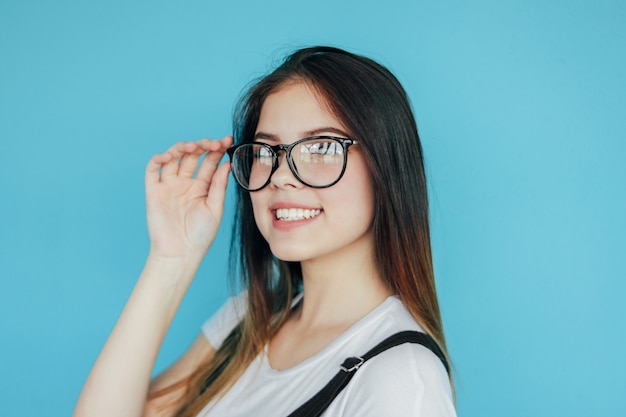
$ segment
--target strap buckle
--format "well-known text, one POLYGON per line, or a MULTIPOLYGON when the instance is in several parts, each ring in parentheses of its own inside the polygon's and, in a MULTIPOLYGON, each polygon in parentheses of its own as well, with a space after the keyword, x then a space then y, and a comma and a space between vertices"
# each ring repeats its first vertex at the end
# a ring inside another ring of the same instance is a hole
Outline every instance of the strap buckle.
POLYGON ((355 371, 364 363, 364 359, 361 357, 350 357, 345 360, 341 366, 340 364, 340 369, 344 371, 349 373, 355 371))

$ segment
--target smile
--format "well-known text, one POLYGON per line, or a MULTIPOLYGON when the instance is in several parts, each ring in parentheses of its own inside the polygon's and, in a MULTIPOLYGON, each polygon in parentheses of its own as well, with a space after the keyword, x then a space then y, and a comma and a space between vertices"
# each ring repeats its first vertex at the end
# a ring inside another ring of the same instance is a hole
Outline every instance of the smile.
POLYGON ((309 219, 313 218, 317 216, 321 213, 321 209, 313 209, 291 208, 283 208, 275 210, 276 219, 286 221, 291 221, 309 219))

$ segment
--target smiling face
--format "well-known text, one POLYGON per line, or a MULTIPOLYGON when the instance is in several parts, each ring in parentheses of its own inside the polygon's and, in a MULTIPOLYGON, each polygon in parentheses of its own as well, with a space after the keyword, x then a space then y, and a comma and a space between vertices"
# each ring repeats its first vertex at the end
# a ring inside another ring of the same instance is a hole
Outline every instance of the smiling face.
MULTIPOLYGON (((356 145, 349 148, 346 170, 340 181, 329 188, 315 189, 304 185, 296 179, 289 168, 283 152, 279 154, 279 166, 272 176, 270 184, 261 190, 250 194, 256 224, 276 257, 285 261, 301 261, 318 260, 328 257, 343 257, 350 252, 371 254, 373 241, 371 228, 374 212, 373 192, 365 162, 356 145)), ((272 145, 289 144, 303 138, 316 135, 350 136, 340 121, 327 110, 309 86, 302 82, 289 82, 268 95, 262 106, 254 140, 272 145)))

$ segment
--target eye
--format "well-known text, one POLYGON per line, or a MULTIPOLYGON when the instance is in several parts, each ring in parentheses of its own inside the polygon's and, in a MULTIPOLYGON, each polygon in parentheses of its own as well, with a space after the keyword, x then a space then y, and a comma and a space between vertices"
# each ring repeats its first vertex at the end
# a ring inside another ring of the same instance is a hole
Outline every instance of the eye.
POLYGON ((308 142, 304 145, 302 150, 306 153, 313 155, 322 155, 331 156, 339 154, 339 155, 343 154, 343 146, 336 141, 332 140, 317 140, 308 142))
POLYGON ((272 153, 271 152, 267 147, 264 146, 260 146, 255 154, 256 159, 257 158, 270 158, 272 157, 272 153))
POLYGON ((273 158, 274 154, 268 147, 261 145, 256 145, 255 150, 253 153, 253 158, 256 163, 269 166, 272 166, 273 162, 273 158))

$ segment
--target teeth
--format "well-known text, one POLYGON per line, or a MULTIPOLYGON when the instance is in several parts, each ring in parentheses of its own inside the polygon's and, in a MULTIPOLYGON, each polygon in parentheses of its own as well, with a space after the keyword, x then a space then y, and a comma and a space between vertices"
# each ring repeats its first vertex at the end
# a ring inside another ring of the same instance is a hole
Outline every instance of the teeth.
POLYGON ((319 209, 313 209, 291 208, 283 208, 281 209, 277 209, 275 213, 277 219, 286 221, 290 221, 308 219, 315 217, 320 214, 321 210, 319 209))

